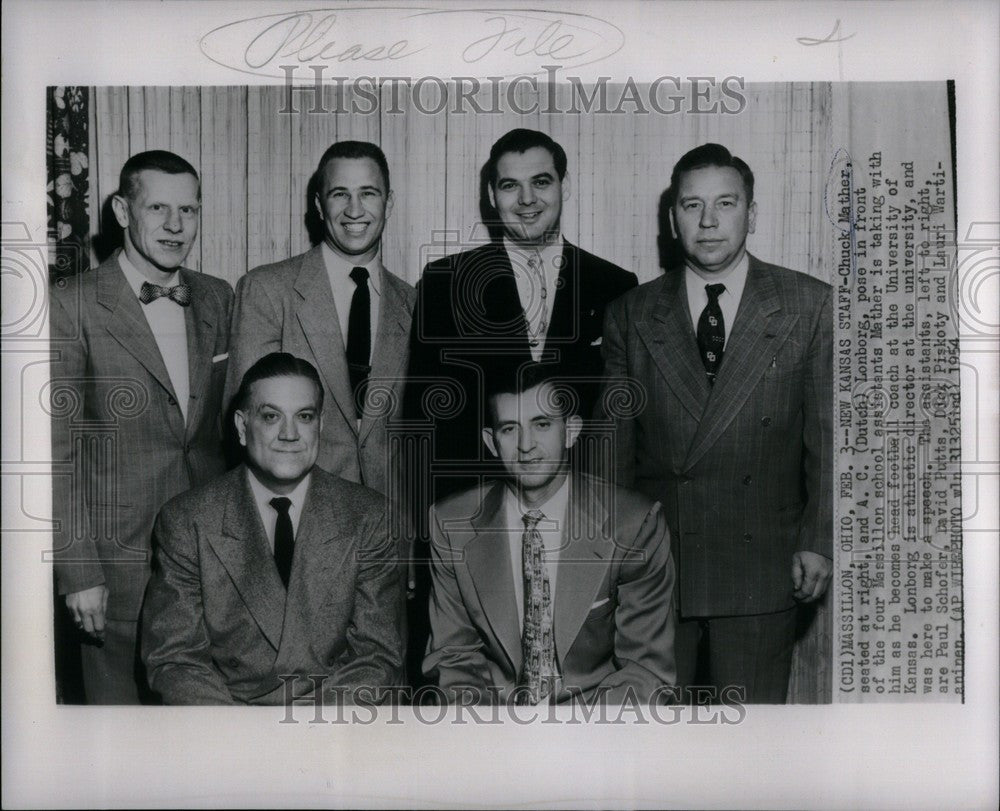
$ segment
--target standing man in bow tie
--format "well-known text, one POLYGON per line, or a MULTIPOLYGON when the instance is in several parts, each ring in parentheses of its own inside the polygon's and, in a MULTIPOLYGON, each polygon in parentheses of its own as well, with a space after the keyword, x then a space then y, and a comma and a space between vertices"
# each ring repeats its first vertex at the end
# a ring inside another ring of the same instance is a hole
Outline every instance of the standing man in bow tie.
POLYGON ((271 352, 286 352, 310 361, 318 370, 324 386, 323 424, 317 464, 326 471, 386 495, 392 466, 387 425, 401 400, 415 290, 384 267, 380 258, 381 237, 393 204, 387 160, 380 147, 368 142, 342 141, 327 148, 309 185, 313 192, 311 202, 324 226, 322 243, 303 254, 249 271, 237 284, 232 336, 232 355, 226 389, 227 405, 236 391, 244 374, 256 360, 271 352))
POLYGON ((111 200, 115 217, 124 230, 124 246, 99 267, 52 288, 50 313, 53 470, 54 556, 57 587, 81 633, 84 692, 89 704, 134 704, 146 697, 137 656, 137 622, 150 568, 150 536, 156 513, 168 499, 223 472, 220 417, 234 292, 225 281, 181 267, 197 237, 200 206, 200 183, 196 170, 184 159, 167 151, 149 151, 132 156, 122 168, 118 193, 111 200))
POLYGON ((645 389, 643 412, 617 420, 617 485, 635 488, 664 504, 678 565, 679 622, 676 646, 679 684, 743 688, 746 703, 785 702, 796 626, 796 603, 819 600, 828 585, 832 567, 832 322, 830 285, 810 276, 763 262, 746 252, 747 235, 755 230, 754 175, 747 164, 720 145, 707 143, 685 154, 672 170, 668 220, 685 256, 685 264, 642 286, 609 307, 605 329, 606 374, 611 382, 629 380, 645 389), (705 647, 708 672, 696 672, 699 644, 705 647))

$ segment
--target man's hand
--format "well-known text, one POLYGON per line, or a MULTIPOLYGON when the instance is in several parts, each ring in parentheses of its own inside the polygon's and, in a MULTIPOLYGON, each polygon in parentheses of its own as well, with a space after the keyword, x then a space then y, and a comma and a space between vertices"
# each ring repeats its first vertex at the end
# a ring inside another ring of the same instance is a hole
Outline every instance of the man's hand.
POLYGON ((795 590, 794 597, 803 602, 811 602, 817 600, 824 594, 832 574, 832 561, 823 555, 809 551, 800 551, 793 554, 792 569, 792 579, 795 590))
POLYGON ((82 591, 66 594, 66 604, 78 628, 101 641, 104 639, 105 617, 109 594, 107 587, 102 584, 82 591))

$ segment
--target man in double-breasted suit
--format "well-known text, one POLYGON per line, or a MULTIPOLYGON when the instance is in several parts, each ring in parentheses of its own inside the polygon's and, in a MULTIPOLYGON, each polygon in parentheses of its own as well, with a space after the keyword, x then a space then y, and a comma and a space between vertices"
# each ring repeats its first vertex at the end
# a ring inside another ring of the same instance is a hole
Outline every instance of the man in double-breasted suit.
POLYGON ((397 554, 387 532, 383 499, 370 489, 330 475, 316 466, 322 420, 323 384, 312 364, 285 353, 270 353, 247 371, 235 400, 235 422, 247 463, 167 504, 158 517, 154 534, 156 560, 143 613, 143 656, 151 685, 167 704, 281 704, 307 696, 318 701, 380 701, 399 681, 401 653, 396 614, 399 608, 397 554))
POLYGON ((604 345, 607 372, 611 386, 627 381, 641 388, 645 406, 615 415, 618 483, 633 487, 664 503, 677 560, 679 612, 677 652, 679 683, 744 688, 747 702, 784 703, 795 631, 796 603, 819 599, 829 582, 832 553, 832 326, 830 286, 809 276, 762 262, 746 253, 746 235, 754 230, 753 175, 748 166, 722 146, 707 143, 682 157, 671 175, 669 222, 685 254, 685 265, 631 292, 608 308, 604 345), (708 672, 696 673, 698 644, 707 645, 708 672))
MULTIPOLYGON (((494 143, 483 172, 495 234, 490 243, 428 263, 420 279, 412 333, 407 415, 417 418, 432 417, 435 425, 433 462, 471 462, 469 474, 475 475, 476 461, 487 460, 482 469, 495 471, 479 439, 484 413, 483 391, 491 375, 502 377, 526 363, 544 361, 573 386, 580 403, 580 413, 590 415, 602 367, 601 343, 605 305, 637 285, 637 276, 564 240, 561 229, 562 203, 569 193, 566 152, 544 132, 515 128, 494 143), (437 398, 426 397, 429 389, 440 386, 442 380, 453 383, 452 404, 434 412, 426 407, 437 398)), ((434 494, 437 498, 467 486, 476 479, 459 475, 451 479, 436 469, 434 494)))
POLYGON ((569 451, 582 427, 563 385, 530 366, 506 385, 497 384, 490 399, 491 415, 481 436, 488 447, 501 461, 508 476, 436 503, 431 513, 433 590, 430 603, 431 634, 423 667, 452 700, 477 702, 558 703, 575 700, 621 703, 669 700, 675 682, 673 589, 674 570, 665 518, 659 504, 635 492, 610 487, 589 476, 569 473, 569 451))
POLYGON ((88 703, 115 704, 139 703, 141 683, 137 679, 136 631, 142 597, 149 573, 150 534, 156 513, 169 498, 224 471, 219 421, 234 293, 225 281, 181 267, 197 235, 200 191, 197 173, 188 162, 170 152, 152 151, 132 156, 122 169, 118 194, 112 199, 115 216, 124 229, 124 247, 96 269, 55 285, 51 294, 51 392, 53 455, 54 557, 57 586, 79 628, 86 634, 81 652, 85 693, 88 703))
POLYGON ((311 202, 324 225, 323 242, 306 253, 249 271, 237 284, 226 400, 231 400, 245 371, 258 359, 268 353, 281 350, 312 361, 324 382, 324 425, 317 464, 328 472, 387 494, 392 466, 388 424, 400 406, 407 361, 409 335, 415 290, 384 267, 379 256, 382 232, 393 205, 388 166, 381 148, 368 142, 343 141, 334 144, 323 155, 310 186, 314 191, 311 202))

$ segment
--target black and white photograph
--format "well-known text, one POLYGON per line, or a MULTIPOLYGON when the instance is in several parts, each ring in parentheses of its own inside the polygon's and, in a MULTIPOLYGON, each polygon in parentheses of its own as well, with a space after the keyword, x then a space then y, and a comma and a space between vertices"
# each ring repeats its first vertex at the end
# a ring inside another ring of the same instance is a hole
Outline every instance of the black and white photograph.
POLYGON ((996 134, 997 7, 959 2, 952 20, 917 2, 896 5, 979 48, 974 68, 941 53, 909 74, 889 57, 917 58, 881 8, 815 3, 439 5, 47 2, 4 6, 3 260, 5 805, 700 807, 992 807, 997 795, 997 414, 1000 254, 996 134), (60 46, 51 65, 31 40, 44 33, 60 46), (918 740, 937 754, 933 774, 915 761, 918 740), (782 66, 751 35, 804 61, 782 66), (101 33, 85 44, 78 24, 92 16, 101 33))

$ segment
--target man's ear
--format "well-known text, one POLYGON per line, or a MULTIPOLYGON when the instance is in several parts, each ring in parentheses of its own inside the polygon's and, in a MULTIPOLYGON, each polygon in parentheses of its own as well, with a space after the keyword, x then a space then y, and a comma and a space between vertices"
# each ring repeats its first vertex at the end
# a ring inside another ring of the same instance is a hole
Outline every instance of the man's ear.
POLYGON ((394 194, 392 190, 389 190, 386 197, 386 202, 384 215, 385 219, 388 219, 392 211, 394 202, 394 194))
POLYGON ((234 413, 234 422, 237 432, 239 440, 241 446, 246 447, 246 426, 247 416, 245 412, 241 410, 236 410, 234 413))
POLYGON ((484 443, 493 455, 499 458, 499 453, 496 446, 494 434, 492 428, 483 428, 481 434, 484 443))
POLYGON ((321 222, 325 222, 325 214, 321 202, 320 198, 320 194, 318 192, 313 195, 313 204, 316 210, 316 212, 321 222))
POLYGON ((575 444, 583 428, 583 419, 577 415, 572 415, 566 421, 566 429, 565 446, 568 450, 575 444))
POLYGON ((127 229, 129 222, 129 206, 128 199, 121 195, 117 194, 112 197, 112 208, 117 222, 123 229, 127 229))
POLYGON ((679 239, 675 219, 674 210, 672 206, 668 210, 668 217, 671 233, 672 238, 676 240, 679 239))
POLYGON ((490 204, 495 211, 497 208, 495 197, 494 190, 490 182, 487 186, 487 192, 490 204))
POLYGON ((757 204, 755 200, 748 206, 748 233, 751 234, 755 233, 755 228, 757 212, 757 204))
POLYGON ((561 181, 561 196, 563 201, 565 201, 570 197, 571 191, 571 183, 569 174, 567 173, 561 181))

